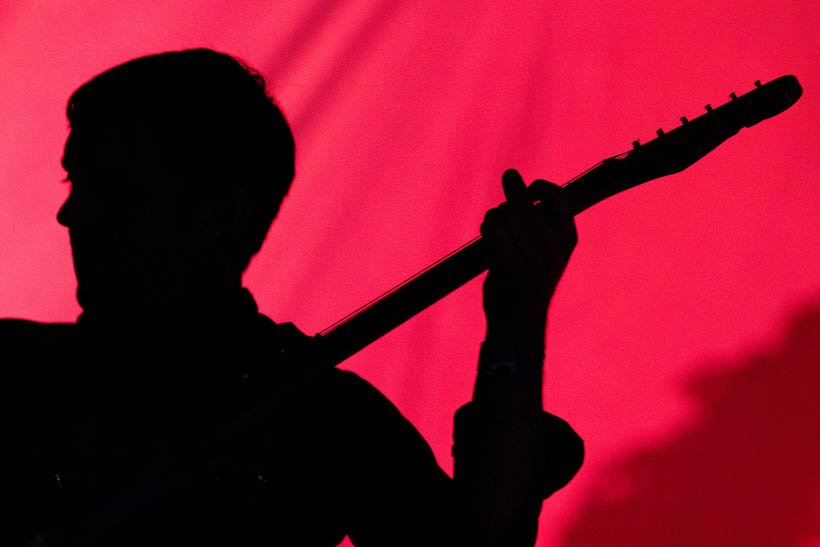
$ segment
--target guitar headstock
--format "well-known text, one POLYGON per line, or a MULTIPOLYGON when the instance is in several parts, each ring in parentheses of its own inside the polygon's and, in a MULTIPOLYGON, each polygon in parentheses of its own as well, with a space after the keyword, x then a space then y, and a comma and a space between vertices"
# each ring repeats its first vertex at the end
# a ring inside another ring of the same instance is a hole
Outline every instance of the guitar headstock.
POLYGON ((660 129, 656 138, 642 146, 635 140, 632 150, 626 154, 626 158, 640 164, 635 166, 649 180, 681 171, 694 163, 742 128, 749 127, 784 111, 796 102, 803 92, 795 76, 787 75, 763 85, 757 81, 753 90, 739 97, 732 93, 728 102, 716 108, 706 105, 704 114, 690 121, 685 117, 681 117, 681 125, 665 133, 660 129))
POLYGON ((608 197, 644 182, 681 171, 694 163, 744 127, 749 127, 784 111, 794 104, 802 94, 802 89, 795 76, 786 75, 764 84, 757 81, 753 90, 739 97, 732 93, 728 102, 716 108, 706 105, 704 114, 692 120, 682 117, 681 125, 667 132, 659 128, 656 138, 644 144, 634 140, 632 150, 606 160, 589 176, 583 175, 566 186, 577 213, 608 197))

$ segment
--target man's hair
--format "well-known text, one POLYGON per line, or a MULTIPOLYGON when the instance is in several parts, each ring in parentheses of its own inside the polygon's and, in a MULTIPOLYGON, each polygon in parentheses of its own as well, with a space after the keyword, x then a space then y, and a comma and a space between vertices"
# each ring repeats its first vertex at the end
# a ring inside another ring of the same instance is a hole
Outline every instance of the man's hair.
POLYGON ((77 89, 68 101, 67 116, 72 130, 104 123, 145 130, 157 147, 162 163, 194 196, 217 198, 239 191, 247 194, 252 204, 251 232, 246 249, 241 249, 245 267, 261 246, 294 177, 295 147, 292 133, 283 114, 267 91, 263 76, 240 60, 206 48, 169 52, 137 58, 105 71, 77 89))

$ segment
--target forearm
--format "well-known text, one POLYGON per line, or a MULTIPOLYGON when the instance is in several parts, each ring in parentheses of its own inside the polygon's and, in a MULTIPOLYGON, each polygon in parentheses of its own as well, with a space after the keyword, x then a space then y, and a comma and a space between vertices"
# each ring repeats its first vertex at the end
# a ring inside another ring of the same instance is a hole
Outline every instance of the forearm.
POLYGON ((541 501, 555 490, 550 460, 556 449, 548 435, 551 416, 543 412, 541 393, 547 312, 553 295, 577 240, 571 207, 561 187, 537 180, 528 188, 515 170, 507 170, 501 179, 506 201, 486 214, 480 230, 488 245, 489 271, 484 284, 484 308, 487 319, 487 333, 481 349, 473 402, 460 409, 456 416, 455 479, 480 530, 483 545, 530 546, 534 544, 541 501))
POLYGON ((544 469, 545 437, 541 397, 543 350, 543 330, 538 337, 523 336, 523 330, 505 332, 498 329, 488 329, 488 335, 482 345, 473 402, 458 412, 456 427, 456 461, 455 480, 487 545, 531 546, 534 542, 542 498, 539 486, 544 469))
POLYGON ((513 406, 523 413, 533 415, 540 413, 542 406, 542 375, 545 341, 546 311, 542 317, 510 319, 502 321, 488 321, 486 336, 481 346, 473 402, 493 406, 513 406))
MULTIPOLYGON (((541 412, 505 405, 485 399, 478 403, 474 402, 461 408, 457 414, 454 450, 455 464, 454 479, 473 533, 480 545, 493 546, 524 547, 533 546, 542 499, 541 484, 545 465, 545 434, 541 412)), ((486 384, 495 396, 503 392, 518 391, 518 385, 506 379, 486 384)))

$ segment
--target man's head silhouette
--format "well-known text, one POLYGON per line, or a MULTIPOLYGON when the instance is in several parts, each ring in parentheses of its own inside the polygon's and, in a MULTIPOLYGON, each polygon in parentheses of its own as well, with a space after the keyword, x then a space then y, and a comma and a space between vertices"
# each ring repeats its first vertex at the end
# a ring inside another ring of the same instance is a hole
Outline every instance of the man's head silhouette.
POLYGON ((286 120, 266 90, 262 76, 230 56, 203 48, 148 56, 129 61, 100 74, 74 92, 66 110, 71 130, 62 160, 71 184, 71 193, 58 214, 58 221, 69 229, 78 286, 77 298, 84 311, 104 316, 140 316, 188 308, 197 303, 211 301, 240 287, 242 273, 263 241, 294 176, 294 141, 286 120))

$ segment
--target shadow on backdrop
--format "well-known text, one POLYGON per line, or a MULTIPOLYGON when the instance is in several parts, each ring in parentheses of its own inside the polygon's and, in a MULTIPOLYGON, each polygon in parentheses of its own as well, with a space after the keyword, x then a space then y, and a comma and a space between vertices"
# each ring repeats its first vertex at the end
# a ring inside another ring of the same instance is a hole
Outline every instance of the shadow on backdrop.
POLYGON ((816 301, 793 319, 781 346, 749 356, 742 365, 692 379, 687 388, 700 405, 700 420, 667 443, 640 451, 613 465, 608 479, 597 486, 597 490, 564 537, 565 546, 631 545, 691 546, 695 545, 820 546, 820 407, 818 400, 820 383, 820 301, 816 301), (614 484, 625 486, 625 493, 616 500, 605 492, 614 484))

